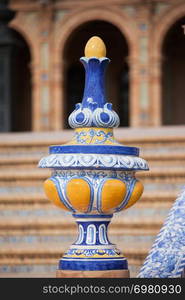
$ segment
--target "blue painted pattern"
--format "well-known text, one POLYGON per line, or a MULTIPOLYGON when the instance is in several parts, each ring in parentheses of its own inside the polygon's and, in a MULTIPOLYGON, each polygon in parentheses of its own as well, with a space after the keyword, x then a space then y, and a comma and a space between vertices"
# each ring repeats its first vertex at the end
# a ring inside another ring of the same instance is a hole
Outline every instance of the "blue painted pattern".
POLYGON ((93 216, 91 214, 90 216, 90 221, 84 219, 86 221, 79 221, 77 218, 77 222, 79 227, 79 236, 76 241, 74 245, 111 245, 113 244, 109 242, 107 234, 107 228, 110 222, 110 220, 106 221, 92 221, 93 216))
POLYGON ((166 220, 156 239, 152 248, 142 267, 138 276, 139 277, 155 278, 159 277, 161 278, 180 277, 182 271, 185 266, 185 189, 177 199, 172 207, 166 220))
MULTIPOLYGON (((41 159, 39 163, 39 167, 43 168, 66 169, 66 170, 71 169, 87 169, 112 170, 123 170, 127 171, 131 170, 135 171, 140 170, 148 170, 148 165, 145 160, 139 157, 135 156, 128 156, 116 155, 112 153, 106 154, 101 154, 98 152, 95 154, 84 153, 64 154, 52 154, 48 156, 41 159)), ((86 147, 92 147, 91 145, 86 147)), ((103 147, 102 145, 98 147, 103 147)), ((96 150, 99 151, 99 149, 96 150)))
POLYGON ((102 144, 103 144, 107 141, 114 142, 113 138, 112 140, 113 134, 114 133, 110 132, 106 133, 106 132, 102 130, 96 131, 95 130, 91 128, 89 131, 90 132, 83 131, 83 130, 79 132, 75 132, 76 139, 78 143, 85 144, 90 144, 89 140, 89 136, 90 136, 92 140, 95 137, 101 137, 101 139, 96 139, 94 142, 95 145, 102 144))
POLYGON ((89 256, 93 256, 98 255, 102 256, 106 255, 111 256, 120 256, 121 254, 121 252, 117 249, 87 249, 89 248, 84 249, 80 249, 80 250, 76 248, 71 248, 73 249, 69 249, 65 254, 66 255, 84 255, 88 257, 89 256))
MULTIPOLYGON (((81 103, 77 103, 79 104, 76 104, 75 110, 71 113, 68 119, 69 123, 69 125, 73 128, 95 127, 109 128, 118 127, 120 122, 119 118, 117 114, 112 108, 112 104, 110 103, 106 103, 102 108, 98 107, 93 111, 92 111, 88 108, 84 108, 81 103)), ((92 98, 89 98, 88 101, 95 104, 92 98)))

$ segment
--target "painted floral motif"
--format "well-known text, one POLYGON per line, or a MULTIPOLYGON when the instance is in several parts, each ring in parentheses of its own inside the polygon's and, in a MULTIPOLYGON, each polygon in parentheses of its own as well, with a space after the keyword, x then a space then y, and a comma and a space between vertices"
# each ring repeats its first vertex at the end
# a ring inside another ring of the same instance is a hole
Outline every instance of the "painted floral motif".
POLYGON ((113 133, 111 132, 106 133, 105 131, 101 130, 97 131, 93 129, 90 129, 88 132, 86 131, 77 132, 76 131, 75 136, 77 143, 82 144, 92 144, 90 143, 97 144, 104 144, 109 141, 110 143, 114 143, 114 140, 112 139, 113 135, 113 133))

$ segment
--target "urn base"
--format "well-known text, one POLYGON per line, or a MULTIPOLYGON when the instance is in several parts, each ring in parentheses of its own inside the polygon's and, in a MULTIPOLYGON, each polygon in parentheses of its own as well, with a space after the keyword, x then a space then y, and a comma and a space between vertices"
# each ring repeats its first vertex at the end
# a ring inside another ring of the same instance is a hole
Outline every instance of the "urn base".
POLYGON ((106 277, 106 271, 108 276, 111 272, 119 271, 115 274, 121 274, 128 277, 128 265, 127 260, 121 252, 117 249, 116 245, 111 243, 108 238, 107 233, 108 226, 111 219, 113 215, 80 215, 74 214, 78 227, 79 234, 75 243, 71 245, 69 249, 64 253, 63 257, 59 260, 58 274, 63 274, 62 276, 70 274, 77 274, 76 277, 80 274, 84 277, 92 276, 93 277, 100 276, 100 274, 105 274, 106 277))

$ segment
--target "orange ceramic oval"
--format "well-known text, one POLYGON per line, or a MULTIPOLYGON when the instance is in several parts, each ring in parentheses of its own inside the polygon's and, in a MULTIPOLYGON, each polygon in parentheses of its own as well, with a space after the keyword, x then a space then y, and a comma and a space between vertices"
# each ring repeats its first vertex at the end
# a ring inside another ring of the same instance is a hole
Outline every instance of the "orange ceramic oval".
POLYGON ((116 179, 107 179, 102 188, 101 201, 101 209, 103 213, 110 213, 114 211, 121 203, 124 199, 126 194, 127 187, 126 189, 126 184, 120 180, 116 179))
POLYGON ((49 179, 47 179, 44 183, 44 190, 46 195, 48 199, 52 201, 55 205, 65 210, 69 210, 70 211, 61 201, 59 196, 58 193, 57 189, 53 181, 49 179))
POLYGON ((132 193, 128 203, 127 204, 124 208, 125 209, 126 209, 133 205, 138 201, 141 196, 143 192, 144 188, 143 184, 139 181, 137 181, 135 185, 132 193))
POLYGON ((87 212, 88 208, 90 204, 91 191, 88 182, 83 179, 79 178, 74 178, 76 179, 71 179, 67 184, 66 189, 66 193, 67 197, 70 202, 70 203, 75 210, 81 212, 87 212))

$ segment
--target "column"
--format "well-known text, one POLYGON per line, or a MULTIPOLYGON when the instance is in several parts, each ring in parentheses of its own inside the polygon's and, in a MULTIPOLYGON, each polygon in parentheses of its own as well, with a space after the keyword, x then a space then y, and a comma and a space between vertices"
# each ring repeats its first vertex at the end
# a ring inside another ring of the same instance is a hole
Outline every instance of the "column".
POLYGON ((34 86, 33 97, 33 130, 38 131, 45 131, 50 130, 52 126, 51 121, 51 105, 52 107, 51 98, 51 70, 50 64, 51 58, 50 56, 52 52, 51 43, 51 34, 52 22, 53 8, 52 4, 48 2, 48 4, 41 4, 39 14, 40 21, 38 31, 39 36, 38 41, 39 45, 38 46, 38 60, 37 64, 33 64, 32 68, 33 74, 33 82, 34 86))
MULTIPOLYGON (((63 123, 64 101, 64 74, 64 67, 62 61, 55 61, 53 62, 52 71, 52 100, 53 98, 52 105, 52 129, 55 130, 59 130, 63 128, 63 123)), ((61 55, 56 55, 59 57, 61 57, 62 53, 61 55)))
POLYGON ((35 131, 41 131, 41 122, 40 117, 41 119, 40 102, 40 67, 38 61, 37 63, 35 62, 30 65, 32 77, 32 130, 35 131))
POLYGON ((139 117, 140 112, 139 99, 138 99, 140 84, 139 80, 138 67, 138 58, 134 57, 128 57, 127 60, 129 67, 129 75, 130 95, 130 99, 129 103, 130 109, 129 108, 130 114, 130 126, 133 127, 138 127, 140 123, 140 115, 139 117))
POLYGON ((138 32, 138 57, 130 60, 130 68, 131 72, 130 76, 131 88, 131 126, 136 127, 148 126, 151 125, 150 107, 149 88, 150 75, 149 48, 150 21, 151 15, 151 10, 150 5, 140 5, 138 8, 137 20, 138 32))
POLYGON ((151 87, 150 91, 151 91, 150 95, 151 103, 151 117, 152 125, 155 126, 161 126, 162 124, 162 91, 161 87, 162 87, 161 83, 162 71, 162 61, 163 59, 161 55, 159 54, 160 55, 151 57, 151 80, 151 87))

